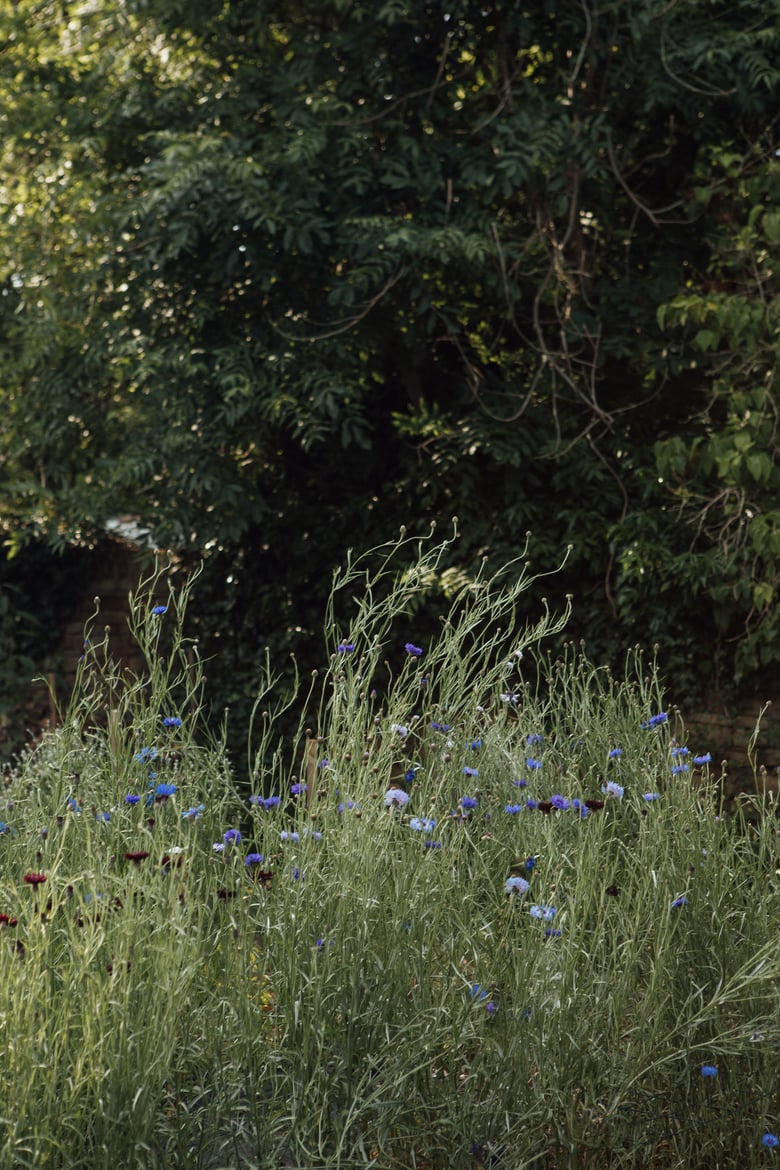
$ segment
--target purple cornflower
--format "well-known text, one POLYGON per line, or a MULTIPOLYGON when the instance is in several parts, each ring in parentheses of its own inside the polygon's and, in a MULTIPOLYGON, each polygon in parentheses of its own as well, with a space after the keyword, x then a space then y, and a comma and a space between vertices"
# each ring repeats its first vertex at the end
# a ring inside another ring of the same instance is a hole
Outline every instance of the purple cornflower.
POLYGON ((693 763, 699 766, 713 762, 712 761, 712 757, 709 752, 702 755, 696 756, 693 759, 693 763))
POLYGON ((570 806, 569 802, 566 798, 559 794, 555 794, 551 796, 550 800, 553 807, 559 810, 564 811, 568 810, 570 806))
POLYGON ((679 764, 671 767, 671 775, 677 775, 687 773, 689 769, 686 764, 679 764))
POLYGON ((340 642, 337 647, 338 654, 348 654, 354 652, 356 646, 352 643, 346 642, 340 642))
POLYGON ((296 831, 286 831, 284 830, 280 832, 280 840, 298 842, 300 839, 300 834, 296 831))
POLYGON ((182 724, 182 719, 177 716, 170 716, 163 719, 163 726, 167 728, 179 728, 182 724))
POLYGON ((250 852, 245 859, 245 865, 249 867, 260 865, 264 859, 262 854, 255 852, 250 852))
POLYGON ((554 917, 556 913, 556 908, 551 906, 539 905, 531 905, 529 912, 532 917, 545 921, 551 921, 554 917))
POLYGON ((649 803, 655 802, 661 798, 661 794, 657 792, 648 792, 643 795, 644 800, 649 803))
POLYGON ((424 843, 424 848, 427 849, 435 849, 433 850, 441 849, 441 842, 433 840, 426 840, 424 843))
POLYGON ((422 648, 415 646, 412 642, 407 642, 404 647, 407 654, 414 657, 418 657, 422 656, 424 652, 422 648))
POLYGON ((505 812, 512 815, 520 812, 523 806, 520 804, 507 804, 505 807, 505 812))
POLYGON ((141 799, 140 795, 134 794, 127 794, 124 799, 126 804, 131 805, 135 805, 139 803, 141 799))
POLYGON ((294 796, 307 792, 308 788, 306 784, 300 783, 295 783, 291 785, 291 794, 294 796))
POLYGON ((526 765, 529 769, 533 770, 537 770, 541 769, 542 765, 541 761, 535 758, 526 758, 526 765))
POLYGON ((239 830, 234 828, 229 828, 223 835, 223 840, 225 844, 238 843, 242 840, 242 836, 239 830))
POLYGON ((623 749, 619 747, 611 749, 608 755, 608 758, 613 759, 618 758, 622 755, 623 749))
POLYGON ((429 725, 431 729, 440 732, 447 732, 451 729, 451 725, 443 723, 437 721, 433 721, 429 725))
POLYGON ((463 796, 460 801, 461 807, 464 809, 472 809, 477 807, 478 803, 477 797, 463 796))
POLYGON ((466 766, 462 768, 462 774, 471 777, 478 777, 479 773, 477 769, 466 766))
POLYGON ((513 875, 506 879, 504 886, 504 892, 508 895, 521 895, 526 893, 530 887, 530 883, 525 879, 518 875, 513 875))

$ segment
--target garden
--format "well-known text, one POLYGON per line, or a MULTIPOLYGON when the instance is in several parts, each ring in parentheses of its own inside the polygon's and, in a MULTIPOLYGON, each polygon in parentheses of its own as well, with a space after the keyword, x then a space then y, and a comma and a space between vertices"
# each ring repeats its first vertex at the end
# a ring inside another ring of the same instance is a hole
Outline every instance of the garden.
POLYGON ((131 626, 148 668, 132 676, 115 660, 97 619, 88 627, 75 692, 61 724, 20 756, 5 777, 0 829, 0 1000, 4 1061, 0 1106, 0 1165, 20 1167, 135 1167, 449 1170, 770 1167, 780 1155, 780 863, 776 796, 760 791, 727 808, 706 743, 690 743, 654 662, 629 651, 621 678, 591 662, 575 644, 549 657, 544 640, 564 628, 568 616, 543 607, 535 624, 519 619, 521 596, 535 579, 522 560, 455 585, 437 637, 423 640, 414 629, 418 598, 448 545, 400 537, 337 571, 325 621, 321 670, 281 687, 273 662, 258 651, 261 681, 240 767, 202 721, 207 668, 187 632, 186 607, 198 577, 174 589, 161 566, 133 596, 131 626))

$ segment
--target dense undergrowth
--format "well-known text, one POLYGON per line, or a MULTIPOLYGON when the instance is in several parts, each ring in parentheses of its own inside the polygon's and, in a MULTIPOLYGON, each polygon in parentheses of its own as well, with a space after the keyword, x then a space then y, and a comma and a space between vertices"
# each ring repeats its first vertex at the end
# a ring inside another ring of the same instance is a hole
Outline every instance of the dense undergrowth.
POLYGON ((702 1167, 772 1165, 780 1112, 776 1058, 780 1036, 780 878, 776 805, 769 795, 750 799, 750 817, 725 815, 706 752, 669 716, 655 669, 630 654, 621 681, 572 652, 546 663, 539 643, 566 620, 544 613, 534 628, 515 628, 516 601, 530 581, 521 564, 479 577, 458 593, 436 644, 415 644, 413 598, 443 549, 413 545, 406 574, 389 580, 387 566, 398 545, 349 564, 335 580, 334 597, 353 596, 351 625, 343 630, 326 614, 326 667, 281 697, 266 663, 245 775, 233 774, 221 743, 205 740, 200 727, 203 675, 196 649, 180 633, 190 586, 159 604, 160 576, 143 584, 133 602, 133 624, 149 670, 131 679, 111 659, 108 644, 89 640, 73 700, 61 726, 21 759, 6 781, 0 851, 0 1013, 4 1066, 0 1099, 0 1166, 345 1168, 702 1167), (275 725, 300 711, 299 736, 280 742, 275 725))

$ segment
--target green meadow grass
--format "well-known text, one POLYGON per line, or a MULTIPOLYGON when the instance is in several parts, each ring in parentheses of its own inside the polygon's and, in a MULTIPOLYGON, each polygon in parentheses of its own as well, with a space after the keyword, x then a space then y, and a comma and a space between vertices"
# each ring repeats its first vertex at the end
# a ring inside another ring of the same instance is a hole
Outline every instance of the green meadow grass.
POLYGON ((321 673, 281 696, 266 662, 243 776, 201 729, 203 665, 182 632, 189 587, 159 603, 164 574, 145 582, 134 599, 132 624, 149 668, 128 679, 90 631, 74 697, 61 725, 22 758, 4 786, 0 843, 0 1167, 356 1168, 454 1170, 572 1167, 771 1167, 779 1156, 770 1143, 780 1127, 780 867, 776 803, 769 795, 751 799, 748 817, 724 814, 716 778, 665 707, 658 674, 632 653, 620 681, 573 650, 546 662, 540 643, 566 620, 545 612, 531 628, 517 621, 518 602, 530 579, 520 563, 462 585, 434 643, 415 644, 414 603, 438 567, 445 545, 430 549, 402 541, 346 566, 335 580, 321 673), (292 710, 301 713, 298 735, 279 736, 292 710), (343 630, 334 616, 347 608, 352 618, 343 630), (409 567, 392 575, 399 554, 409 567))

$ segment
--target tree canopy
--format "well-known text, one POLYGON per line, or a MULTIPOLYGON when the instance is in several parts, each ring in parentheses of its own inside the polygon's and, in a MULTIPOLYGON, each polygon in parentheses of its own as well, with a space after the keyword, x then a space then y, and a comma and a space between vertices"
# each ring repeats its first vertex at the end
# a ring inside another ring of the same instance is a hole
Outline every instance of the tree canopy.
POLYGON ((485 554, 508 560, 531 530, 534 563, 550 569, 573 546, 557 589, 574 593, 574 629, 609 654, 631 641, 660 642, 686 684, 717 661, 728 678, 780 659, 780 523, 774 379, 778 340, 778 105, 780 0, 633 0, 509 2, 195 0, 22 0, 2 8, 0 67, 0 401, 0 520, 11 553, 40 541, 57 550, 98 540, 111 516, 135 516, 159 544, 210 561, 216 574, 208 608, 223 635, 292 644, 308 630, 346 546, 368 547, 404 523, 413 530, 457 514, 463 534, 459 569, 485 554))

